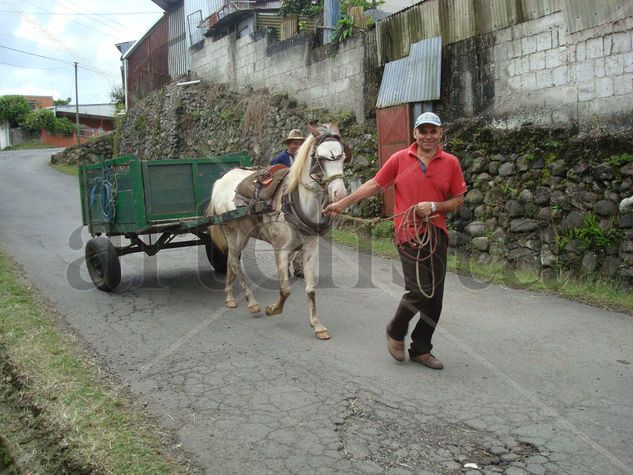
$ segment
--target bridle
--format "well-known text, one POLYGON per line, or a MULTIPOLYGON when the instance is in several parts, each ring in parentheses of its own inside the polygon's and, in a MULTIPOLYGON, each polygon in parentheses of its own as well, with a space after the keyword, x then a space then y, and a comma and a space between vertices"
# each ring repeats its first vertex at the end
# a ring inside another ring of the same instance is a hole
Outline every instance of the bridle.
POLYGON ((338 179, 343 179, 344 175, 341 173, 329 176, 325 176, 325 170, 322 163, 323 160, 330 161, 337 161, 343 158, 345 164, 351 160, 351 153, 346 153, 346 145, 343 144, 343 154, 335 156, 332 151, 329 156, 319 155, 317 151, 318 147, 323 143, 329 141, 335 141, 341 143, 341 137, 339 134, 328 132, 315 137, 316 142, 310 156, 311 161, 309 175, 312 180, 319 187, 315 187, 308 184, 300 183, 303 187, 313 192, 322 193, 326 191, 330 183, 338 179))
MULTIPOLYGON (((315 142, 310 157, 311 162, 309 172, 312 182, 308 184, 300 182, 301 186, 308 190, 316 193, 322 196, 325 194, 330 183, 337 179, 343 179, 344 175, 339 173, 331 176, 326 176, 322 161, 337 161, 343 159, 345 164, 351 160, 351 150, 344 143, 342 156, 331 153, 330 156, 319 155, 317 152, 318 146, 327 141, 336 141, 341 143, 341 136, 335 133, 324 133, 315 137, 315 142), (317 186, 312 186, 313 182, 317 186)), ((322 216, 321 222, 314 222, 304 213, 300 204, 299 191, 298 187, 290 193, 282 195, 282 209, 286 219, 299 233, 306 235, 317 235, 321 236, 328 232, 332 225, 331 215, 322 216)))

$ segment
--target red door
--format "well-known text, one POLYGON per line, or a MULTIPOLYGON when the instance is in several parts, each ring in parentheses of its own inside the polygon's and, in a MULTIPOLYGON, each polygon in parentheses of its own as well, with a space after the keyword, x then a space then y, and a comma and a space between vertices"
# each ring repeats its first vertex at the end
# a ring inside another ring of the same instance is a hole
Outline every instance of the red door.
MULTIPOLYGON (((405 104, 377 110, 378 156, 381 166, 385 163, 392 154, 409 146, 412 141, 412 131, 411 112, 409 104, 405 104)), ((393 189, 390 189, 384 193, 383 200, 384 200, 383 215, 393 215, 393 189)))

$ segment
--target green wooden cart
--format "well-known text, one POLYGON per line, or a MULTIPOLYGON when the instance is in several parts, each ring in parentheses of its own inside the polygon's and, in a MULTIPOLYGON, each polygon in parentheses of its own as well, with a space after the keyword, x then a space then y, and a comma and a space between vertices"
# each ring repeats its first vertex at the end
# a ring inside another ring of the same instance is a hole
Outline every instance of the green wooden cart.
POLYGON ((218 224, 250 214, 245 206, 219 216, 205 217, 204 213, 208 205, 214 182, 232 168, 250 166, 251 158, 242 152, 201 159, 163 160, 143 161, 132 155, 124 156, 79 168, 79 181, 83 224, 88 226, 92 237, 85 246, 86 265, 93 283, 100 290, 111 291, 119 285, 121 278, 120 256, 137 252, 144 252, 150 256, 162 249, 201 245, 205 245, 208 258, 215 271, 226 272, 226 256, 216 248, 207 231, 209 225, 218 224), (129 240, 129 246, 115 246, 107 237, 122 236, 129 240), (177 236, 187 234, 197 237, 189 240, 173 240, 177 236), (152 235, 158 235, 157 240, 151 241, 152 235))

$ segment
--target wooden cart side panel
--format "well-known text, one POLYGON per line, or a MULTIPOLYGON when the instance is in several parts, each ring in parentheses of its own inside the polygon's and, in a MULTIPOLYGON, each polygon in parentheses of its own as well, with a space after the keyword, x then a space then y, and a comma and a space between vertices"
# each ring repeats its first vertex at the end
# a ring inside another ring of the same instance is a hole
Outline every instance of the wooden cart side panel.
POLYGON ((89 207, 89 194, 86 189, 86 170, 82 167, 80 167, 78 176, 80 195, 82 221, 82 225, 86 226, 90 224, 89 207))
POLYGON ((209 201, 213 184, 228 171, 237 167, 250 165, 250 158, 245 154, 238 154, 209 159, 194 159, 162 160, 142 162, 144 193, 148 223, 156 223, 165 220, 171 220, 203 216, 209 201))

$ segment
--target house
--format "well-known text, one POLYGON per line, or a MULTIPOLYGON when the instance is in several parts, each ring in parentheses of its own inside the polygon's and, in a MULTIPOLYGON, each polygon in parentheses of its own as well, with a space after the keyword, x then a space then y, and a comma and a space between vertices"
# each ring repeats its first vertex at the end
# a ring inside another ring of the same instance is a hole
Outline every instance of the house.
POLYGON ((40 96, 26 95, 28 96, 23 96, 30 106, 31 106, 31 110, 38 110, 51 107, 54 105, 54 100, 52 96, 40 96))
MULTIPOLYGON (((14 146, 31 141, 35 141, 39 140, 38 133, 30 131, 17 127, 12 128, 9 121, 0 122, 0 150, 10 146, 14 146)), ((29 105, 32 111, 36 111, 41 109, 53 107, 54 103, 53 96, 25 95, 24 98, 29 105)))
MULTIPOLYGON (((79 138, 81 143, 86 142, 90 137, 108 132, 114 130, 115 104, 85 104, 78 107, 78 114, 80 129, 80 134, 79 138)), ((57 147, 65 147, 77 144, 77 138, 75 133, 71 136, 65 136, 53 134, 42 129, 42 143, 57 147)), ((77 109, 75 105, 66 105, 49 107, 48 109, 53 110, 57 118, 66 118, 76 124, 77 114, 77 109)))

